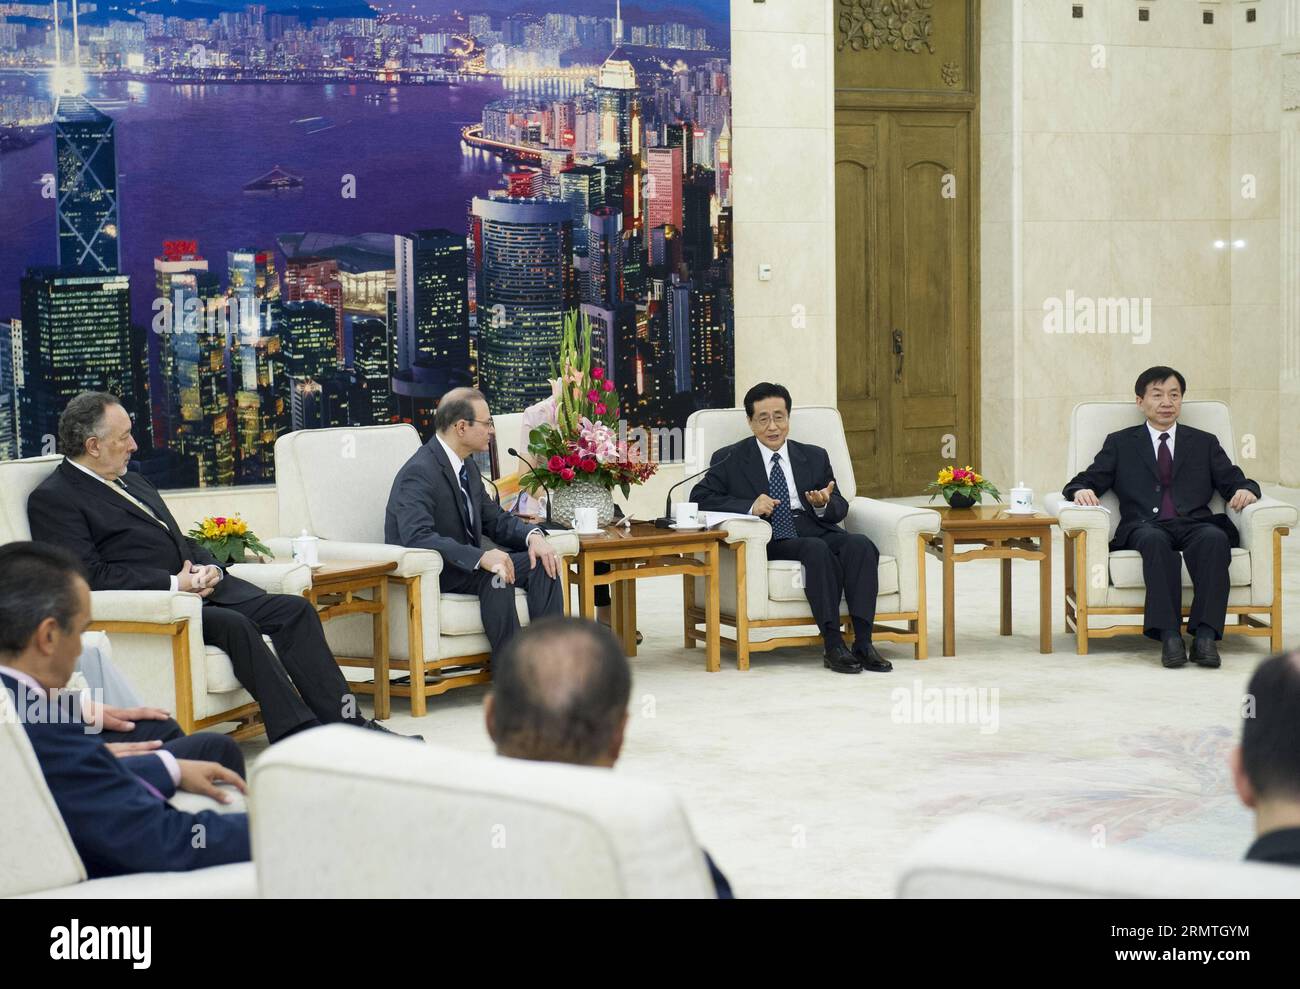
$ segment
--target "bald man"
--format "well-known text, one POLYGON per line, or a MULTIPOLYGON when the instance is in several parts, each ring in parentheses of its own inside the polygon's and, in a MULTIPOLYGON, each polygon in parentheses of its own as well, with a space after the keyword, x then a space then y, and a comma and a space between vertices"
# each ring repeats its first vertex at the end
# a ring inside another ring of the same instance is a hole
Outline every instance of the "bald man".
MULTIPOLYGON (((554 617, 530 625, 516 636, 494 665, 493 689, 485 699, 485 721, 498 755, 510 758, 613 769, 621 752, 627 723, 632 671, 618 641, 606 626, 575 617, 554 617)), ((705 851, 704 856, 719 899, 733 899, 728 881, 705 851)))
POLYGON ((531 527, 504 511, 487 495, 473 454, 487 451, 495 432, 485 397, 475 389, 459 388, 446 393, 435 412, 435 436, 409 459, 393 482, 386 510, 385 541, 390 544, 434 550, 442 555, 445 566, 439 577, 441 591, 478 595, 483 625, 495 657, 520 627, 515 601, 515 588, 525 588, 530 620, 563 613, 561 561, 540 527, 531 527))

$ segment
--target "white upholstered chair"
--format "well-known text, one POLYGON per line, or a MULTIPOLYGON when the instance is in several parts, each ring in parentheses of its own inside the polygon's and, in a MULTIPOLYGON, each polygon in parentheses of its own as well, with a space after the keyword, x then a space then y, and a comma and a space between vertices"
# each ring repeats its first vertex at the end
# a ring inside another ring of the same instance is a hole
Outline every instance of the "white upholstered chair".
MULTIPOLYGON (((259 708, 235 676, 229 657, 221 649, 203 643, 201 619, 202 599, 193 593, 164 591, 99 591, 92 593, 92 628, 108 633, 114 645, 115 663, 146 704, 167 708, 187 733, 229 723, 235 724, 234 737, 240 739, 264 732, 259 708)), ((31 540, 26 509, 28 496, 63 459, 59 455, 0 463, 0 543, 31 540)), ((227 571, 272 593, 300 594, 310 586, 310 569, 297 564, 234 564, 227 571)))
MULTIPOLYGON (((1146 591, 1140 554, 1133 550, 1110 551, 1109 544, 1120 522, 1119 501, 1113 491, 1099 498, 1106 509, 1072 507, 1058 491, 1047 496, 1044 506, 1057 517, 1065 537, 1065 629, 1076 634, 1077 654, 1087 654, 1089 638, 1142 633, 1141 623, 1090 627, 1090 616, 1142 616, 1146 591)), ((1227 633, 1269 637, 1273 652, 1282 649, 1282 612, 1281 539, 1300 518, 1300 511, 1294 506, 1265 496, 1239 513, 1229 511, 1218 493, 1209 501, 1212 512, 1226 512, 1240 534, 1239 546, 1231 549, 1227 633)), ((1066 465, 1066 480, 1088 467, 1110 432, 1141 424, 1143 417, 1134 402, 1086 402, 1075 406, 1071 416, 1066 465)), ((1192 401, 1183 403, 1179 422, 1214 434, 1231 459, 1238 459, 1227 405, 1217 401, 1192 401)), ((1185 565, 1182 572, 1184 618, 1190 609, 1193 585, 1185 565)), ((1248 477, 1250 464, 1241 465, 1248 477)))
MULTIPOLYGON (((87 881, 87 873, 58 810, 22 724, 18 720, 8 690, 0 689, 0 780, 4 780, 4 795, 0 806, 0 897, 99 898, 249 898, 257 894, 252 863, 241 863, 185 872, 141 874, 87 881)), ((184 793, 174 804, 192 812, 204 809, 227 811, 243 808, 242 799, 229 806, 184 793)))
POLYGON ((331 726, 287 738, 257 759, 250 776, 253 845, 260 895, 269 898, 707 898, 715 895, 704 858, 677 797, 659 785, 635 781, 611 770, 517 760, 411 743, 331 726))
MULTIPOLYGON (((895 886, 896 899, 1141 898, 1145 899, 1300 898, 1300 869, 1290 866, 1231 860, 1204 859, 1120 846, 1096 847, 1089 838, 1063 833, 1057 829, 978 812, 949 819, 911 848, 901 864, 895 886)), ((1240 850, 1224 849, 1227 855, 1243 854, 1252 836, 1242 833, 1240 850)))
MULTIPOLYGON (((394 477, 422 444, 417 431, 408 424, 307 430, 288 433, 276 440, 275 455, 280 537, 267 542, 277 557, 291 557, 290 539, 304 531, 319 538, 320 561, 392 561, 398 565, 390 577, 389 610, 390 669, 410 672, 410 684, 392 685, 390 694, 410 698, 412 716, 425 716, 428 698, 452 688, 489 681, 489 644, 483 629, 477 596, 439 592, 443 558, 435 551, 389 545, 384 542, 385 509, 394 477)), ((341 665, 373 668, 372 621, 367 614, 338 617, 324 625, 327 640, 341 665)), ((562 558, 577 554, 577 536, 569 532, 547 536, 562 558)), ((526 594, 518 589, 515 598, 521 622, 527 624, 526 594)), ((373 694, 373 684, 354 683, 354 690, 373 694)))
MULTIPOLYGON (((827 449, 839 492, 850 502, 844 526, 848 531, 867 534, 880 552, 876 622, 905 622, 906 629, 877 624, 873 640, 911 643, 917 660, 927 656, 925 573, 925 536, 939 532, 940 516, 933 510, 859 497, 840 414, 833 407, 799 406, 792 409, 789 438, 827 449)), ((721 554, 720 596, 723 625, 734 629, 739 669, 748 669, 750 653, 791 645, 820 644, 820 634, 755 639, 754 632, 815 624, 801 581, 798 561, 767 560, 766 547, 772 531, 767 521, 731 520, 723 524, 731 552, 721 554)), ((743 408, 699 410, 688 418, 684 477, 706 468, 715 451, 752 434, 743 408)), ((704 641, 704 583, 688 576, 684 578, 686 645, 704 641)), ((691 485, 684 485, 673 497, 680 502, 689 499, 691 485)), ((846 632, 852 634, 851 622, 845 613, 846 632)))

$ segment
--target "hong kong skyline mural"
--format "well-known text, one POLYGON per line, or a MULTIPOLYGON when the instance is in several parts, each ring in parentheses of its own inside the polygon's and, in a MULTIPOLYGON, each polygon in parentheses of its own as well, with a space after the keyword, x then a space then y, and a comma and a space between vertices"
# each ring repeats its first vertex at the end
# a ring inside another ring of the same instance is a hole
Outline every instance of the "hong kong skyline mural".
POLYGON ((545 397, 565 317, 576 311, 592 326, 594 354, 619 386, 628 429, 680 427, 694 409, 734 404, 729 13, 727 0, 576 0, 366 3, 355 0, 118 0, 0 5, 0 460, 56 453, 57 417, 71 395, 90 387, 117 393, 134 418, 138 468, 162 488, 271 483, 274 440, 289 430, 409 422, 428 438, 440 396, 462 384, 482 389, 494 414, 514 413, 545 397))

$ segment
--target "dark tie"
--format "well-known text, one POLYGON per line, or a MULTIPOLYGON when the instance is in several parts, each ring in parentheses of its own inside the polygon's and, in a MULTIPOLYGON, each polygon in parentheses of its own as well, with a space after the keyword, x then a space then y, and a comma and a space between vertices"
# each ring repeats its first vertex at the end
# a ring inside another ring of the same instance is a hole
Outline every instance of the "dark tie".
POLYGON ((467 463, 462 463, 459 473, 460 486, 465 499, 468 521, 466 527, 466 534, 471 544, 478 545, 478 539, 476 535, 474 520, 473 501, 469 492, 469 481, 467 463))
POLYGON ((772 540, 792 538, 797 534, 791 511, 789 488, 782 468, 780 454, 774 453, 772 457, 772 464, 769 476, 769 496, 778 503, 771 512, 772 540))
POLYGON ((1160 443, 1157 457, 1158 465, 1158 473, 1162 495, 1158 519, 1162 520, 1176 518, 1178 514, 1175 505, 1172 492, 1173 476, 1173 458, 1168 446, 1169 433, 1160 433, 1159 439, 1160 443))

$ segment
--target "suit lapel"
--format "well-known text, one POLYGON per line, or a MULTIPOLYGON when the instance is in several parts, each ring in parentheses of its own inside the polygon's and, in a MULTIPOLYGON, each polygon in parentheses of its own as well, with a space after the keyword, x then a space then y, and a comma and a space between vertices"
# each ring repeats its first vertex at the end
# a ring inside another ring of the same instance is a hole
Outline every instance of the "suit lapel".
POLYGON ((440 466, 444 475, 450 484, 464 531, 468 533, 473 531, 470 520, 467 516, 467 510, 459 479, 439 441, 436 436, 429 441, 428 445, 436 461, 440 466))
POLYGON ((1196 439, 1194 431, 1179 424, 1175 434, 1175 449, 1173 460, 1172 478, 1176 480, 1180 469, 1185 459, 1188 459, 1187 454, 1191 453, 1191 447, 1196 439))
POLYGON ((809 478, 808 457, 801 445, 787 440, 787 447, 790 456, 792 473, 800 503, 806 511, 815 513, 809 504, 805 504, 804 492, 813 488, 813 483, 809 478))
POLYGON ((758 438, 754 437, 749 440, 743 441, 745 447, 743 451, 744 457, 744 467, 755 490, 755 496, 769 493, 769 477, 764 468, 764 459, 759 449, 760 445, 758 438))
POLYGON ((59 466, 65 478, 80 490, 106 503, 124 510, 154 526, 160 525, 160 521, 122 495, 109 489, 105 483, 89 476, 66 460, 59 466))
POLYGON ((1132 435, 1133 442, 1137 444, 1140 457, 1155 478, 1159 482, 1159 473, 1154 450, 1149 431, 1145 422, 1135 430, 1132 435))
POLYGON ((121 480, 131 495, 148 506, 152 510, 171 536, 183 559, 187 558, 190 550, 185 537, 156 490, 152 486, 128 472, 121 480))

